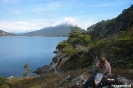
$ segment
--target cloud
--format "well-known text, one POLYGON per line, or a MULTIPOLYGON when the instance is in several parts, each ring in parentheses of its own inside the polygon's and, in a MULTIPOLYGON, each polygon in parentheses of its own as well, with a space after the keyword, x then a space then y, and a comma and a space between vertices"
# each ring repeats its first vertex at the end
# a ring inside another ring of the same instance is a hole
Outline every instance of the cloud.
POLYGON ((92 21, 83 21, 81 20, 77 17, 78 18, 74 17, 76 18, 72 17, 63 17, 65 18, 61 18, 57 20, 58 19, 36 19, 28 21, 24 21, 18 20, 20 21, 16 20, 4 21, 0 21, 0 30, 3 30, 9 32, 28 32, 30 31, 39 30, 45 27, 52 26, 54 26, 64 23, 68 22, 66 23, 72 23, 70 24, 76 25, 84 29, 86 29, 91 25, 95 23, 92 21))
POLYGON ((50 26, 55 26, 56 22, 57 21, 54 21, 46 19, 33 19, 35 20, 26 21, 18 20, 20 21, 16 20, 10 20, 0 21, 0 26, 1 24, 0 29, 1 30, 3 30, 9 32, 27 32, 41 29, 42 28, 50 26))
POLYGON ((35 4, 34 2, 34 4, 30 4, 32 8, 33 9, 29 9, 29 11, 36 12, 40 11, 41 12, 45 12, 56 11, 54 12, 58 11, 62 11, 70 9, 77 8, 82 5, 79 4, 79 3, 74 0, 69 1, 65 0, 49 0, 46 2, 44 1, 40 3, 35 4))
POLYGON ((28 10, 34 12, 39 12, 50 11, 54 11, 55 9, 55 11, 59 9, 60 9, 60 8, 62 4, 59 2, 54 2, 56 1, 52 2, 46 2, 48 3, 44 2, 35 4, 34 2, 34 4, 30 4, 30 6, 28 6, 33 8, 31 9, 28 10))
POLYGON ((63 20, 64 24, 66 22, 68 22, 72 24, 76 25, 77 21, 78 23, 77 18, 69 17, 64 17, 63 20))
POLYGON ((75 17, 64 17, 62 22, 67 22, 71 24, 76 25, 86 30, 89 26, 95 23, 94 20, 94 18, 88 18, 88 20, 82 20, 82 18, 78 17, 73 18, 75 17))
POLYGON ((54 9, 60 7, 59 3, 55 2, 48 4, 48 8, 50 9, 54 9))
POLYGON ((0 29, 1 30, 3 30, 9 32, 23 32, 32 31, 30 30, 34 29, 32 30, 39 29, 39 25, 35 23, 23 21, 3 21, 5 22, 0 22, 0 26, 1 24, 0 29))
POLYGON ((77 17, 65 17, 57 21, 55 21, 53 22, 53 26, 55 26, 59 24, 66 23, 72 24, 73 25, 77 25, 77 26, 82 28, 86 30, 88 27, 95 23, 96 23, 94 18, 89 18, 87 19, 86 17, 86 20, 81 19, 83 18, 77 17))

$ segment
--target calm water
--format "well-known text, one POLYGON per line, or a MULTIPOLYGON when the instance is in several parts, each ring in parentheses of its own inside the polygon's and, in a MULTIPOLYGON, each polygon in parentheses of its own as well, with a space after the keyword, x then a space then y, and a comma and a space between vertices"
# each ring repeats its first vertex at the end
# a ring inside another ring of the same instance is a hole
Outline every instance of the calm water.
POLYGON ((38 69, 37 68, 50 63, 52 60, 55 54, 53 52, 55 49, 58 43, 62 41, 67 39, 67 37, 0 37, 0 75, 2 75, 6 77, 8 77, 12 75, 16 77, 20 77, 22 76, 24 71, 23 72, 23 67, 25 63, 28 63, 30 68, 34 70, 38 69))

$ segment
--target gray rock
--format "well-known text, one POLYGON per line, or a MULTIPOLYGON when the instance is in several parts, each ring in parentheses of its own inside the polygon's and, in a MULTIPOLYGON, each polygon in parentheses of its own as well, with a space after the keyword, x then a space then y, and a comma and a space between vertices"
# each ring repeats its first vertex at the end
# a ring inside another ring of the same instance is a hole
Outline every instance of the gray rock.
POLYGON ((48 74, 48 73, 56 71, 57 74, 58 72, 57 73, 58 69, 60 69, 59 65, 63 62, 64 62, 68 59, 67 54, 63 54, 58 52, 56 55, 56 56, 53 57, 52 61, 49 65, 45 65, 41 67, 37 68, 37 70, 32 73, 36 73, 38 75, 42 75, 43 77, 44 74, 48 74))

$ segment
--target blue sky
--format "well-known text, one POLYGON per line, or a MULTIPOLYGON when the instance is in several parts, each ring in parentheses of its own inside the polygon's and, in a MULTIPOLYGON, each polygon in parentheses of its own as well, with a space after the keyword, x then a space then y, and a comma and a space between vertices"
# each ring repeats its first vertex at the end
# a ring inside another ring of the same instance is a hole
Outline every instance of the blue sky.
POLYGON ((91 25, 103 20, 111 19, 117 17, 123 10, 128 8, 133 4, 133 0, 0 0, 0 30, 3 30, 9 32, 24 32, 38 30, 42 28, 50 26, 54 26, 63 23, 70 23, 78 26, 85 29, 91 25))

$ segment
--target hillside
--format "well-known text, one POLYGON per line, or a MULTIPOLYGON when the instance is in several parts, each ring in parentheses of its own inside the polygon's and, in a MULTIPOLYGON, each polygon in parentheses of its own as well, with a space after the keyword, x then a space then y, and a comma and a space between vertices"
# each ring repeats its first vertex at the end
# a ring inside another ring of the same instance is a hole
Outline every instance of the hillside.
POLYGON ((10 33, 0 30, 0 36, 15 36, 15 34, 10 33))
MULTIPOLYGON (((73 27, 73 29, 68 37, 68 40, 64 41, 63 41, 57 45, 56 49, 57 51, 55 52, 56 54, 52 61, 49 65, 43 66, 37 69, 38 70, 34 72, 41 75, 42 73, 41 77, 46 77, 49 73, 53 72, 60 73, 61 76, 61 72, 65 71, 65 72, 78 70, 81 71, 80 75, 78 76, 80 80, 81 75, 83 76, 84 71, 83 73, 81 70, 82 69, 88 68, 89 72, 90 72, 94 71, 93 67, 95 66, 96 60, 99 56, 104 56, 110 63, 112 67, 112 73, 128 77, 129 78, 133 78, 132 73, 133 75, 133 63, 132 65, 133 59, 133 21, 131 20, 132 18, 133 13, 132 12, 133 6, 129 7, 131 8, 126 9, 117 17, 106 21, 102 21, 89 27, 87 32, 82 32, 75 27, 73 27), (119 23, 120 21, 122 24, 122 25, 119 23), (127 18, 130 17, 130 19, 127 18)), ((73 78, 68 81, 72 80, 71 81, 71 82, 75 79, 73 78)), ((68 84, 66 82, 66 84, 64 86, 68 84)), ((72 88, 74 87, 69 87, 72 88)))
POLYGON ((95 24, 87 28, 87 29, 89 32, 89 33, 94 40, 100 39, 104 37, 106 37, 112 35, 114 37, 116 37, 120 31, 124 31, 131 27, 133 24, 133 5, 131 5, 131 7, 122 11, 122 13, 115 18, 107 20, 102 20, 102 21, 95 24))
POLYGON ((71 31, 71 29, 72 25, 67 23, 63 24, 61 24, 56 26, 43 28, 39 30, 35 31, 22 34, 22 35, 27 36, 67 36, 71 31))

